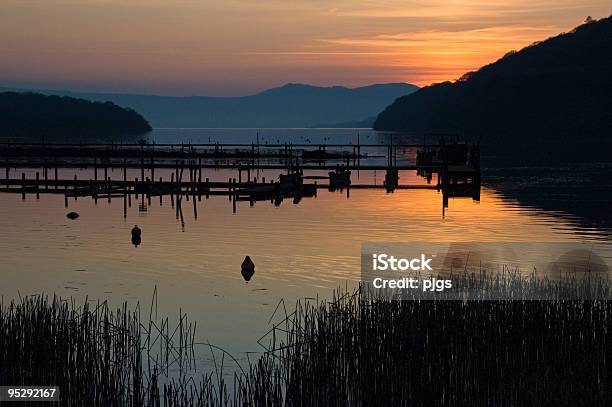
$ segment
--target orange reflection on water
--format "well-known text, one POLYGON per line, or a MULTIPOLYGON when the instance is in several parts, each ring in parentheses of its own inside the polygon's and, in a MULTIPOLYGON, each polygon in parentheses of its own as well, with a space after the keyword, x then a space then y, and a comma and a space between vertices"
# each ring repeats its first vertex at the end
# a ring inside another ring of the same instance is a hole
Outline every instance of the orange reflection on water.
POLYGON ((362 242, 459 241, 564 241, 588 238, 569 221, 503 200, 492 190, 483 189, 480 203, 466 198, 451 199, 443 218, 441 193, 434 190, 399 190, 389 194, 382 190, 354 190, 347 200, 345 192, 319 191, 318 198, 305 198, 296 206, 286 199, 278 208, 267 202, 258 202, 251 208, 247 202, 239 202, 236 215, 227 197, 213 197, 197 202, 197 221, 193 209, 193 200, 182 202, 184 232, 168 197, 152 199, 145 212, 139 212, 140 201, 133 200, 124 220, 122 199, 99 200, 97 205, 89 198, 70 199, 65 209, 63 196, 43 195, 39 201, 30 195, 23 202, 19 194, 0 194, 0 215, 3 219, 0 240, 4 262, 0 268, 3 278, 0 294, 6 299, 37 293, 54 293, 69 296, 109 299, 115 304, 125 300, 149 302, 156 285, 160 294, 160 307, 171 315, 181 308, 197 321, 203 339, 237 350, 252 350, 258 336, 266 332, 268 319, 281 297, 291 303, 298 297, 328 297, 335 287, 355 285, 360 277, 360 251, 362 242), (246 285, 240 273, 240 265, 247 254, 256 265, 254 278, 246 285), (130 242, 130 231, 135 223, 142 229, 142 244, 136 248, 130 242), (81 216, 75 221, 67 220, 65 213, 76 210, 81 216))

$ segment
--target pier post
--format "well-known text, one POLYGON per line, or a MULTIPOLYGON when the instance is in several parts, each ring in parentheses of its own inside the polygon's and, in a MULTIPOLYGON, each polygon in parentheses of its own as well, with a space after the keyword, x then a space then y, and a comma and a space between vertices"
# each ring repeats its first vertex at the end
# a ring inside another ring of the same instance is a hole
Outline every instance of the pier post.
POLYGON ((393 149, 393 163, 395 167, 397 164, 397 146, 394 146, 393 149))
POLYGON ((192 200, 194 215, 194 219, 197 220, 198 216, 197 209, 197 205, 195 191, 193 191, 192 196, 192 200))
POLYGON ((36 199, 40 199, 39 186, 39 173, 37 170, 36 175, 36 182, 35 186, 36 190, 36 199))
POLYGON ((198 159, 198 183, 201 183, 202 181, 202 159, 200 156, 198 159))
POLYGON ((25 173, 22 173, 22 200, 25 200, 25 173))
MULTIPOLYGON (((6 176, 7 181, 9 178, 9 153, 10 145, 10 141, 11 140, 7 141, 7 152, 5 158, 6 176)), ((7 184, 7 190, 9 187, 8 182, 7 184)))
POLYGON ((195 163, 190 166, 191 178, 191 189, 192 195, 195 195, 197 180, 197 168, 195 167, 195 163))
POLYGON ((98 194, 97 183, 94 184, 90 178, 89 182, 89 186, 92 191, 92 195, 94 202, 94 203, 97 207, 98 199, 98 194), (95 192, 94 189, 93 189, 95 186, 95 192))

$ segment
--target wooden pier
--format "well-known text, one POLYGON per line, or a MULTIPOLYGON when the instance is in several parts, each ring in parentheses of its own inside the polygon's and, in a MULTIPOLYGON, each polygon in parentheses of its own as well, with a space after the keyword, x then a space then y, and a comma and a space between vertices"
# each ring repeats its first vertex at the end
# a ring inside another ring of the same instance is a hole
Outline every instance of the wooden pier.
POLYGON ((295 204, 305 197, 314 197, 319 189, 346 191, 348 197, 351 189, 379 188, 391 192, 397 189, 431 189, 443 192, 443 206, 448 205, 448 197, 470 196, 478 201, 480 194, 480 169, 473 149, 468 151, 468 145, 385 144, 331 144, 315 146, 308 144, 48 144, 43 145, 8 143, 0 147, 0 166, 4 168, 5 178, 0 180, 0 193, 19 193, 24 198, 32 194, 63 194, 67 206, 69 198, 91 197, 95 200, 102 199, 123 198, 128 204, 132 196, 152 197, 168 195, 180 205, 182 197, 201 200, 202 196, 221 195, 228 196, 236 210, 236 201, 256 202, 265 199, 279 205, 284 198, 293 198, 295 204), (386 171, 383 184, 352 184, 350 172, 386 171), (400 171, 413 171, 427 179, 428 184, 405 185, 400 183, 400 171), (60 169, 90 169, 90 179, 60 176, 60 169), (204 175, 210 170, 228 170, 231 176, 225 181, 212 181, 204 175), (402 159, 398 165, 397 150, 414 149, 417 158, 413 164, 402 159), (259 170, 278 171, 278 179, 255 178, 259 170), (137 169, 140 177, 127 177, 137 169), (432 185, 433 173, 438 181, 432 185), (167 179, 155 175, 156 170, 167 179), (320 175, 322 171, 329 175, 320 175))

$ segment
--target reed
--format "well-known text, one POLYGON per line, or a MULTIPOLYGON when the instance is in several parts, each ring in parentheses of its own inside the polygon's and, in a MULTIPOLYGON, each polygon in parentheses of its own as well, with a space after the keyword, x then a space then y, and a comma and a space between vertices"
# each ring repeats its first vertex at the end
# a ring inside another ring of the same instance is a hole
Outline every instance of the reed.
POLYGON ((352 291, 338 291, 330 301, 302 300, 289 312, 282 301, 277 308, 285 313, 264 337, 265 351, 245 368, 240 365, 230 386, 223 380, 224 358, 232 356, 223 351, 220 360, 214 359, 214 370, 209 374, 191 374, 196 367, 194 354, 195 328, 182 313, 177 326, 170 328, 168 318, 158 321, 152 301, 148 320, 141 317, 140 307, 130 311, 126 305, 113 311, 105 303, 77 305, 56 298, 30 297, 0 307, 0 383, 11 385, 44 384, 61 386, 61 405, 126 406, 364 406, 376 405, 425 406, 609 405, 611 395, 610 350, 611 283, 607 278, 549 280, 512 274, 500 276, 475 273, 455 277, 469 295, 476 286, 488 293, 517 300, 488 300, 487 296, 461 300, 432 300, 428 297, 399 300, 373 296, 362 287, 352 291), (527 300, 544 295, 547 301, 527 300))
POLYGON ((204 375, 199 383, 189 373, 194 363, 193 343, 195 336, 195 325, 189 324, 183 314, 176 328, 170 328, 167 318, 159 322, 151 318, 144 324, 139 305, 132 311, 125 305, 113 311, 106 302, 93 305, 86 301, 82 306, 77 306, 74 301, 64 301, 57 297, 32 296, 0 306, 0 384, 5 385, 35 385, 60 386, 61 405, 74 406, 158 406, 223 405, 209 375, 204 375))
POLYGON ((430 406, 607 405, 612 395, 612 377, 609 361, 612 304, 609 300, 611 284, 607 278, 565 278, 560 281, 510 275, 466 274, 460 277, 468 294, 476 285, 487 293, 520 300, 488 300, 479 298, 460 301, 419 299, 416 293, 411 300, 393 300, 377 298, 367 293, 363 288, 336 296, 332 301, 299 301, 295 310, 269 333, 268 367, 250 373, 252 382, 266 382, 265 391, 258 390, 242 403, 250 405, 277 405, 276 396, 283 393, 282 405, 337 406, 357 405, 430 406), (525 300, 543 295, 549 300, 543 301, 525 300))

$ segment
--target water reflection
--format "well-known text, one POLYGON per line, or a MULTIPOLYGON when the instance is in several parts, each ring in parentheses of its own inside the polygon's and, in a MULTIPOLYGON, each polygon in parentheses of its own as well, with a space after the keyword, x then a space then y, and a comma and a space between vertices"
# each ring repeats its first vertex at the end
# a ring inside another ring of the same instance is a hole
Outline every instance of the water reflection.
MULTIPOLYGON (((432 172, 353 171, 350 186, 339 183, 306 199, 300 195, 242 199, 208 194, 159 195, 130 193, 108 199, 75 198, 69 200, 60 195, 41 194, 39 201, 32 195, 0 194, 0 215, 3 227, 0 236, 3 257, 0 295, 9 298, 44 292, 92 300, 107 299, 117 306, 123 301, 149 303, 156 285, 159 289, 160 314, 175 315, 180 309, 198 323, 198 341, 222 345, 240 359, 248 352, 261 350, 256 341, 267 332, 269 320, 281 298, 289 305, 298 297, 328 298, 336 287, 354 287, 360 279, 360 254, 363 241, 387 242, 440 241, 584 242, 590 244, 609 243, 609 231, 596 222, 584 222, 585 216, 573 217, 567 213, 589 214, 608 220, 610 215, 605 194, 586 192, 580 179, 570 184, 577 194, 563 195, 567 187, 541 182, 547 178, 542 171, 519 175, 517 184, 507 184, 505 169, 497 173, 488 172, 485 180, 497 188, 478 188, 478 196, 461 197, 459 192, 445 196, 432 172), (245 253, 251 254, 257 263, 257 277, 254 267, 243 267, 245 253), (67 220, 65 206, 81 215, 77 223, 67 220), (146 244, 132 233, 135 222, 146 235, 146 244), (398 182, 419 187, 407 190, 392 188, 398 182), (355 184, 374 184, 380 189, 358 189, 355 184)), ((156 129, 156 142, 215 142, 252 142, 255 130, 156 129)), ((359 131, 363 142, 380 142, 383 154, 391 137, 364 130, 334 131, 302 131, 298 137, 314 144, 328 142, 356 143, 359 131)), ((170 171, 142 172, 138 169, 117 170, 110 167, 108 175, 114 179, 171 178, 170 171)), ((262 142, 296 141, 295 131, 279 129, 261 131, 262 142)), ((60 178, 91 179, 97 177, 90 170, 58 169, 60 178)), ((401 148, 393 154, 396 163, 408 163, 416 160, 415 148, 401 148)), ((279 172, 250 169, 246 178, 277 179, 279 172)), ((206 175, 213 181, 226 181, 237 174, 215 169, 206 175)), ((309 184, 330 178, 327 171, 311 171, 309 184)), ((432 141, 407 137, 396 142, 424 142, 432 141)), ((604 177, 598 180, 599 189, 610 188, 604 177)), ((36 170, 31 170, 27 177, 34 177, 36 170)))
MULTIPOLYGON (((479 201, 449 197, 449 210, 441 217, 442 193, 434 189, 396 190, 389 195, 382 189, 352 189, 349 200, 345 194, 321 190, 311 199, 302 199, 298 205, 253 204, 245 206, 235 213, 226 196, 194 197, 172 196, 160 205, 147 202, 147 212, 142 212, 127 199, 98 200, 86 199, 68 200, 69 209, 81 214, 78 223, 67 220, 63 195, 42 195, 37 199, 31 195, 22 200, 20 194, 0 194, 0 212, 3 227, 0 239, 4 259, 0 268, 3 278, 0 295, 9 298, 42 292, 93 299, 109 299, 113 305, 124 301, 149 303, 155 285, 159 288, 161 305, 164 314, 173 315, 179 307, 198 323, 199 340, 219 344, 236 353, 259 350, 256 340, 267 331, 269 317, 282 297, 289 305, 298 297, 326 298, 337 286, 354 287, 360 279, 360 252, 363 241, 407 242, 412 241, 536 241, 553 242, 580 241, 596 244, 605 231, 581 227, 580 223, 538 209, 522 206, 491 189, 482 188, 479 201), (257 276, 246 285, 242 270, 245 252, 251 254, 257 263, 257 276), (146 236, 146 242, 135 250, 126 240, 136 222, 146 236), (186 203, 197 208, 193 212, 186 203)), ((353 174, 360 182, 371 181, 382 186, 384 174, 353 174)), ((402 182, 428 184, 423 178, 409 172, 400 174, 402 182)), ((216 178, 228 180, 225 173, 215 172, 216 178)), ((140 203, 148 199, 138 194, 140 203)), ((262 172, 259 177, 273 175, 262 172)))
POLYGON ((608 163, 574 164, 565 166, 545 167, 502 168, 498 169, 488 168, 485 172, 486 183, 496 189, 501 195, 526 207, 537 208, 570 220, 577 225, 584 231, 590 231, 608 239, 612 234, 612 212, 609 204, 612 200, 612 189, 609 184, 612 177, 612 164, 608 163))

